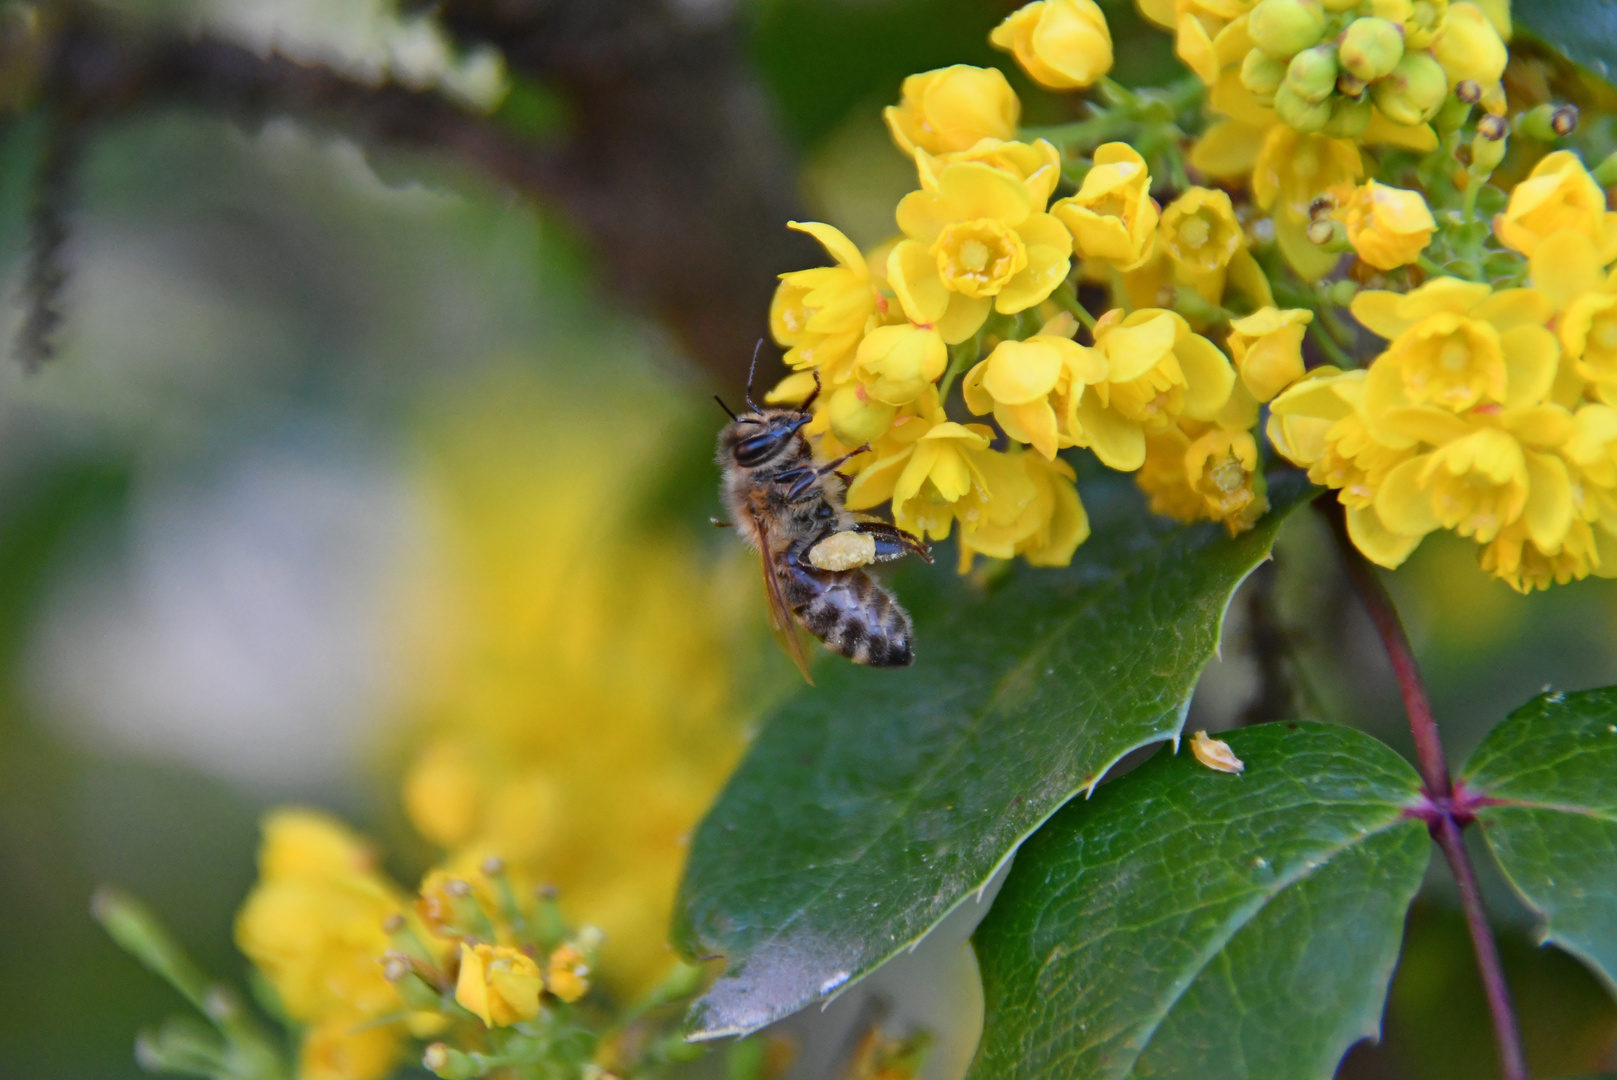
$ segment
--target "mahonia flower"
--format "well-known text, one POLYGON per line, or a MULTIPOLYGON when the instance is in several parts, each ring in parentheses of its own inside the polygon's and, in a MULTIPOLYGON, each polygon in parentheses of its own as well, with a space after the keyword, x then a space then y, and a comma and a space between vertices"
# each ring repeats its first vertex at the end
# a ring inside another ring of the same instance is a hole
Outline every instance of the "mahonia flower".
POLYGON ((887 438, 875 448, 875 458, 856 476, 847 493, 846 506, 857 511, 891 500, 894 521, 899 527, 924 538, 939 540, 948 538, 954 519, 954 506, 977 486, 988 491, 981 465, 995 432, 981 424, 964 425, 943 419, 941 409, 931 418, 910 417, 895 423, 887 438))
POLYGON ((962 162, 977 162, 1010 174, 1023 182, 1027 187, 1032 206, 1043 209, 1061 180, 1061 154, 1052 143, 1042 138, 1028 143, 985 137, 969 149, 935 156, 918 147, 914 154, 921 185, 924 190, 937 190, 939 171, 947 165, 962 162))
POLYGON ((1347 237, 1360 258, 1373 267, 1388 270, 1413 263, 1431 242, 1436 225, 1425 199, 1419 192, 1390 187, 1371 179, 1367 184, 1343 193, 1338 215, 1345 225, 1347 237))
POLYGON ((1035 0, 1014 13, 991 32, 989 41, 995 46, 1014 55, 1018 63, 1035 81, 1048 88, 1062 90, 1087 88, 1111 69, 1113 58, 1112 41, 1104 14, 1092 0, 1035 0))
POLYGON ((1607 211, 1605 193, 1588 172, 1576 154, 1570 151, 1555 151, 1539 161, 1527 178, 1517 184, 1504 211, 1492 222, 1495 235, 1507 247, 1529 256, 1551 235, 1569 230, 1593 239, 1601 265, 1617 259, 1617 213, 1607 211))
POLYGON ((892 249, 887 268, 890 283, 912 323, 936 328, 945 343, 954 344, 974 335, 992 309, 1009 315, 1041 303, 1068 276, 1072 239, 1058 220, 1045 212, 1026 182, 982 162, 966 161, 944 165, 933 178, 923 171, 923 189, 909 194, 899 204, 895 219, 907 238, 892 249))
POLYGON ((1202 498, 1205 514, 1209 519, 1221 522, 1232 536, 1252 527, 1269 507, 1263 488, 1256 443, 1249 431, 1229 431, 1215 426, 1194 439, 1186 450, 1185 465, 1186 476, 1192 487, 1202 498))
POLYGON ((1095 328, 1095 347, 1106 359, 1106 379, 1087 386, 1069 405, 1067 425, 1075 445, 1089 447, 1106 466, 1122 471, 1139 470, 1145 459, 1147 432, 1166 428, 1180 418, 1212 420, 1228 402, 1236 377, 1228 359, 1206 338, 1194 333, 1181 315, 1161 309, 1142 309, 1125 317, 1119 309, 1106 313, 1095 328))
POLYGON ((401 1057, 401 1042, 395 1031, 387 1026, 376 1026, 351 1017, 323 1022, 312 1027, 304 1034, 299 1050, 298 1080, 379 1080, 392 1074, 401 1057))
POLYGON ((909 156, 917 147, 935 155, 968 150, 984 138, 1014 140, 1021 104, 1002 73, 996 69, 955 65, 910 76, 902 84, 900 105, 885 108, 884 117, 894 142, 909 156))
POLYGON ((1076 252, 1083 258, 1104 260, 1124 271, 1142 266, 1150 256, 1160 210, 1150 195, 1151 178, 1143 158, 1129 145, 1113 141, 1096 148, 1093 165, 1076 194, 1054 203, 1050 213, 1069 229, 1076 252))
POLYGON ((1059 447, 1075 445, 1070 435, 1063 431, 1071 397, 1086 385, 1105 379, 1106 365, 1101 353, 1070 340, 1078 325, 1069 314, 1043 326, 1040 333, 1022 341, 1008 340, 1000 343, 988 357, 969 370, 961 384, 966 405, 977 415, 993 414, 997 423, 1013 439, 1030 445, 1048 460, 1053 460, 1059 447))
POLYGON ((559 999, 568 1003, 576 1002, 588 992, 590 967, 586 955, 573 943, 565 943, 553 951, 548 959, 544 975, 545 989, 559 999))
POLYGON ((1002 560, 1021 555, 1031 566, 1068 566, 1075 551, 1091 533, 1088 518, 1074 485, 1075 473, 1067 462, 1046 459, 1037 454, 1013 451, 1009 453, 990 452, 976 461, 988 486, 972 488, 955 509, 960 525, 960 572, 969 571, 977 554, 1002 560))
POLYGON ((1332 270, 1338 258, 1310 241, 1306 235, 1313 200, 1333 187, 1358 180, 1364 169, 1358 148, 1350 141, 1315 135, 1303 135, 1282 124, 1270 128, 1252 171, 1252 193, 1259 206, 1273 215, 1276 240, 1291 266, 1307 280, 1316 280, 1332 270))
POLYGON ((1448 5, 1440 30, 1430 37, 1433 53, 1448 77, 1451 87, 1465 80, 1474 81, 1484 88, 1498 84, 1506 66, 1508 53, 1500 34, 1486 14, 1475 3, 1457 2, 1448 5))
POLYGON ((1233 260, 1244 255, 1249 259, 1245 236, 1227 193, 1214 189, 1193 186, 1162 211, 1158 229, 1158 244, 1172 266, 1175 281, 1193 288, 1209 303, 1218 304, 1223 296, 1226 276, 1233 260))
POLYGON ((289 1017, 312 1024, 335 1017, 369 1018, 400 1010, 400 1001, 376 961, 390 946, 383 922, 404 909, 402 897, 375 871, 373 858, 363 842, 335 820, 311 810, 276 810, 264 819, 259 878, 236 919, 236 941, 273 988, 289 1017))
POLYGON ((540 1006, 539 998, 543 983, 539 967, 532 957, 518 949, 507 946, 474 945, 462 942, 460 949, 460 968, 455 993, 456 1002, 481 1019, 486 1027, 505 1026, 537 1016, 540 1006))
POLYGON ((860 342, 856 355, 854 373, 867 397, 892 406, 899 406, 912 401, 945 372, 948 361, 947 348, 939 331, 931 327, 904 323, 872 329, 860 342))
MULTIPOLYGON (((1553 380, 1560 348, 1545 325, 1553 313, 1553 302, 1535 289, 1512 289, 1495 293, 1488 285, 1440 276, 1407 294, 1366 290, 1355 296, 1350 309, 1361 324, 1391 341, 1386 354, 1375 362, 1373 381, 1397 379, 1411 402, 1462 411, 1483 402, 1507 403, 1507 368, 1530 369, 1553 380)), ((1524 394, 1537 394, 1537 383, 1515 379, 1524 394)))
POLYGON ((824 411, 829 432, 843 447, 855 447, 878 440, 890 429, 898 411, 896 406, 874 399, 863 383, 855 383, 836 390, 827 400, 824 411))
POLYGON ((834 259, 837 265, 783 273, 771 304, 770 325, 776 343, 789 347, 784 359, 787 366, 801 370, 817 368, 826 386, 835 387, 847 381, 857 348, 871 321, 884 321, 889 303, 876 286, 866 258, 842 232, 826 224, 789 222, 789 228, 814 236, 834 259))
POLYGON ((1201 496, 1191 484, 1186 467, 1186 451, 1190 448, 1191 438, 1181 423, 1164 429, 1147 433, 1145 437, 1145 455, 1142 465, 1134 474, 1136 484, 1148 497, 1150 511, 1186 523, 1200 520, 1204 511, 1204 503, 1201 496))
POLYGON ((1313 319, 1313 312, 1306 309, 1278 309, 1270 305, 1245 318, 1232 320, 1227 345, 1242 383, 1257 402, 1268 402, 1277 394, 1303 377, 1305 368, 1301 348, 1307 327, 1313 319))

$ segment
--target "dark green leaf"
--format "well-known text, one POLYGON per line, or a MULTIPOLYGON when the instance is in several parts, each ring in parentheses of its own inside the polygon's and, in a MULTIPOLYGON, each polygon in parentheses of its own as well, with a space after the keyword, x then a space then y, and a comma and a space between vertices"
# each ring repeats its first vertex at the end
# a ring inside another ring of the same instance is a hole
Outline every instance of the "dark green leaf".
POLYGON ((971 1077, 998 1080, 1038 1077, 1308 1080, 1331 1077, 1345 1050, 1360 1037, 1375 1035, 1409 907, 1432 849, 1424 825, 1404 812, 1419 802, 1419 777, 1392 749, 1353 729, 1313 723, 1263 725, 1225 736, 1247 769, 1239 776, 1211 771, 1185 752, 1159 755, 1084 801, 1068 805, 1027 843, 975 939, 987 1005, 984 1038, 971 1077))
POLYGON ((1558 49, 1571 59, 1609 80, 1617 73, 1617 7, 1608 0, 1515 0, 1510 10, 1514 23, 1558 49))
MULTIPOLYGON (((1230 594, 1268 551, 1284 510, 1273 511, 1256 529, 1231 541, 1218 526, 1179 528, 1146 514, 1135 491, 1104 483, 1085 487, 1095 532, 1066 571, 1019 567, 993 591, 957 578, 943 565, 906 577, 899 592, 916 617, 918 660, 912 669, 874 671, 831 660, 816 668, 820 686, 797 695, 774 713, 696 836, 677 908, 675 937, 690 955, 724 955, 730 965, 692 1015, 695 1034, 708 1037, 754 1030, 858 978, 916 940, 989 879, 1018 844, 1073 794, 1097 783, 1125 752, 1178 733, 1196 677, 1213 652, 1230 594)), ((1295 505, 1306 486, 1290 475, 1272 484, 1271 498, 1281 509, 1295 505)))
POLYGON ((1572 694, 1551 693, 1532 700, 1488 734, 1467 765, 1462 779, 1467 789, 1501 803, 1480 808, 1476 815, 1488 845, 1509 880, 1524 900, 1544 921, 1544 938, 1582 958, 1617 991, 1617 687, 1572 694))

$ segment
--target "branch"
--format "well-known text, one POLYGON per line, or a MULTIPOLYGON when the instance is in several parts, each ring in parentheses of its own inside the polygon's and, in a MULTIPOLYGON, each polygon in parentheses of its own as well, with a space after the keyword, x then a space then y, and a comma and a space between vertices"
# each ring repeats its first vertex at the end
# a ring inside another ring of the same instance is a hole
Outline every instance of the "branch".
MULTIPOLYGON (((218 37, 132 29, 98 8, 76 9, 53 37, 46 84, 51 102, 92 120, 176 105, 218 112, 247 124, 282 115, 333 128, 365 142, 429 151, 464 163, 563 213, 591 237, 613 285, 669 322, 696 358, 722 379, 741 383, 755 341, 766 333, 770 299, 778 272, 824 262, 810 240, 783 227, 799 215, 793 169, 758 88, 741 62, 729 24, 693 33, 632 38, 641 43, 615 59, 599 44, 614 28, 597 16, 614 3, 573 0, 548 5, 497 4, 499 8, 543 11, 552 21, 569 13, 590 32, 539 50, 529 37, 494 40, 514 69, 558 87, 568 98, 577 126, 556 142, 531 141, 433 91, 359 81, 332 68, 254 52, 218 37)), ((637 0, 644 28, 675 18, 661 3, 637 0)), ((535 18, 530 35, 546 28, 535 18)))
POLYGON ((1472 820, 1462 793, 1457 799, 1416 660, 1394 604, 1379 576, 1348 536, 1343 508, 1333 491, 1317 497, 1314 504, 1328 520, 1347 571, 1376 628, 1397 677, 1414 737, 1424 786, 1425 804, 1418 811, 1454 874, 1481 975, 1497 1040, 1503 1080, 1528 1080, 1519 1031, 1503 969, 1462 834, 1463 827, 1472 820))

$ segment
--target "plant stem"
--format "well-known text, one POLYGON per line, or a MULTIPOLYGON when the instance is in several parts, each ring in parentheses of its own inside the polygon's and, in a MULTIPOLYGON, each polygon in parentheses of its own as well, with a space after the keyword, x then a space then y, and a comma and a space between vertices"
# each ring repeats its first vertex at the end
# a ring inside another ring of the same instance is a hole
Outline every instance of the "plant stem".
POLYGON ((1051 296, 1062 308, 1072 314, 1092 333, 1097 325, 1097 320, 1078 300, 1075 288, 1070 281, 1058 286, 1051 296))
POLYGON ((1421 815, 1454 874, 1487 998, 1498 1045, 1503 1080, 1528 1080, 1519 1032, 1497 947, 1490 929, 1473 868, 1463 842, 1462 823, 1455 813, 1454 785, 1447 768, 1438 731, 1413 652, 1395 606, 1378 574, 1348 536, 1344 511, 1334 493, 1327 493, 1314 502, 1330 523, 1346 569, 1375 626, 1395 672, 1411 726, 1427 802, 1421 815))

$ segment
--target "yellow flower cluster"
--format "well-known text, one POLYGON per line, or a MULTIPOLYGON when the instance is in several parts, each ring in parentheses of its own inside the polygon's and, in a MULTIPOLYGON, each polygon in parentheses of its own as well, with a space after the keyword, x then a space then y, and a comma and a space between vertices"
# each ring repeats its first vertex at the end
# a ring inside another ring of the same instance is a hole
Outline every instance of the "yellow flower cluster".
POLYGON ((1410 292, 1363 291, 1352 302, 1353 315, 1389 344, 1366 370, 1319 369, 1274 399, 1269 432, 1275 445, 1320 483, 1338 490, 1355 544, 1374 562, 1397 567, 1429 532, 1446 528, 1481 544, 1483 567, 1522 592, 1595 574, 1617 575, 1617 414, 1611 403, 1617 342, 1617 283, 1607 269, 1617 256, 1603 196, 1575 155, 1560 151, 1545 158, 1515 190, 1493 229, 1505 246, 1530 255, 1531 287, 1496 289, 1486 284, 1439 276, 1410 292))
POLYGON ((274 992, 288 1020, 305 1026, 298 1066, 299 1080, 378 1080, 394 1071, 408 1040, 443 1036, 471 1046, 483 1031, 537 1018, 546 1002, 572 1004, 586 995, 601 933, 589 926, 570 936, 549 892, 522 893, 499 860, 490 860, 462 879, 437 870, 428 875, 413 903, 375 869, 369 848, 341 823, 315 810, 281 809, 265 817, 259 878, 237 918, 237 942, 274 992))
POLYGON ((446 855, 440 869, 449 878, 473 881, 486 858, 499 857, 520 891, 553 883, 569 913, 602 927, 612 944, 602 978, 615 990, 634 994, 657 981, 673 960, 665 937, 687 839, 742 749, 732 690, 752 637, 750 589, 757 571, 737 562, 706 562, 690 542, 637 525, 626 490, 652 474, 671 418, 666 410, 617 401, 611 430, 561 424, 543 386, 513 376, 441 408, 422 440, 421 500, 436 524, 432 553, 401 585, 405 726, 411 733, 402 792, 409 821, 446 855))

